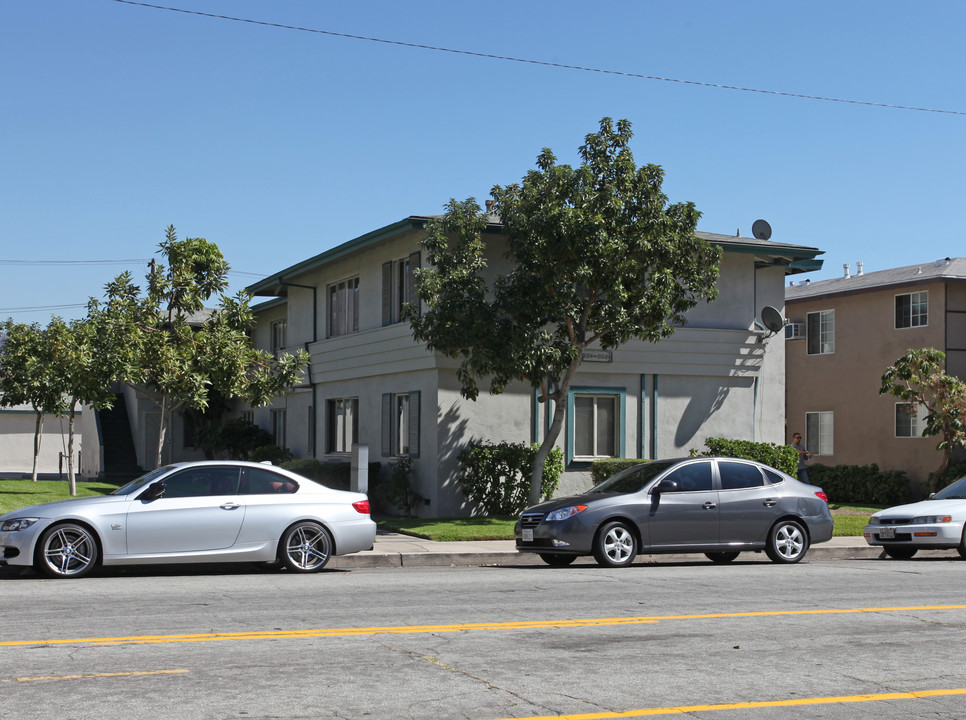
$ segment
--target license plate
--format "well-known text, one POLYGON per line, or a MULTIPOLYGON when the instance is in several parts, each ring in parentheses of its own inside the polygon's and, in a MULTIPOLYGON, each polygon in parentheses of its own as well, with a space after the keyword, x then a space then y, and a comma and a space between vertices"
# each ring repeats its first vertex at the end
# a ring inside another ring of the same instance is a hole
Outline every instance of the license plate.
POLYGON ((895 527, 880 527, 878 530, 878 534, 880 539, 893 539, 895 536, 895 527))
POLYGON ((533 542, 534 538, 533 533, 533 529, 522 529, 522 542, 533 542))

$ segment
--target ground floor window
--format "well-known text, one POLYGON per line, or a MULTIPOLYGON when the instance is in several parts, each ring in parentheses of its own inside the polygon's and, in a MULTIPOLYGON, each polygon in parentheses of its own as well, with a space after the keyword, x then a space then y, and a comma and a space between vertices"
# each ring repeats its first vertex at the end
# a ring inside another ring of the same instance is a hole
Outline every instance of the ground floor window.
POLYGON ((621 457, 623 450, 621 441, 623 436, 624 397, 622 392, 610 390, 606 391, 583 389, 576 389, 571 392, 569 407, 570 427, 570 460, 586 461, 604 457, 621 457))
POLYGON ((911 403, 895 403, 895 435, 897 438, 910 437, 921 437, 924 426, 922 419, 919 416, 919 405, 911 403))
POLYGON ((286 410, 272 410, 271 414, 272 426, 272 440, 275 445, 282 448, 286 447, 286 410))
POLYGON ((384 394, 382 406, 382 455, 386 457, 401 456, 419 457, 420 391, 411 391, 403 393, 384 394))
POLYGON ((357 398, 330 399, 327 404, 327 430, 328 434, 327 447, 327 453, 347 453, 351 451, 352 445, 358 442, 358 434, 359 402, 357 398))
POLYGON ((825 412, 812 412, 806 413, 806 448, 814 455, 834 455, 833 444, 834 412, 827 411, 825 412))

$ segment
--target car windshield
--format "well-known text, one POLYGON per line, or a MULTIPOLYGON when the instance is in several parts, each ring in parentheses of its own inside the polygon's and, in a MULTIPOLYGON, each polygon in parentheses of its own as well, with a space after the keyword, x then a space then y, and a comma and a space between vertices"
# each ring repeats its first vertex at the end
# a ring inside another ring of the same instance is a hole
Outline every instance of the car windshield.
POLYGON ((609 492, 624 493, 631 493, 640 491, 650 481, 673 465, 677 461, 654 461, 646 464, 632 466, 610 477, 587 492, 592 493, 605 493, 609 492))
POLYGON ((945 499, 966 499, 966 475, 933 495, 930 499, 940 500, 945 499))
POLYGON ((111 495, 127 495, 139 490, 151 482, 158 477, 169 472, 173 466, 165 466, 153 470, 130 482, 111 493, 111 495))

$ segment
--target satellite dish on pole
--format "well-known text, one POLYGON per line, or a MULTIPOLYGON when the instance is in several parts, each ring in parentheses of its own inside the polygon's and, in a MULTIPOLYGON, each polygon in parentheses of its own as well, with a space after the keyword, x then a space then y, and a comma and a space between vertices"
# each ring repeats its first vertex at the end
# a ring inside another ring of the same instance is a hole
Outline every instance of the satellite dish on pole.
POLYGON ((785 321, 780 312, 775 308, 771 306, 764 306, 761 312, 761 321, 765 328, 770 331, 771 335, 775 335, 783 329, 785 325, 785 321))
POLYGON ((772 234, 772 230, 769 223, 762 219, 760 219, 755 221, 752 227, 753 236, 757 239, 762 240, 769 240, 772 234))

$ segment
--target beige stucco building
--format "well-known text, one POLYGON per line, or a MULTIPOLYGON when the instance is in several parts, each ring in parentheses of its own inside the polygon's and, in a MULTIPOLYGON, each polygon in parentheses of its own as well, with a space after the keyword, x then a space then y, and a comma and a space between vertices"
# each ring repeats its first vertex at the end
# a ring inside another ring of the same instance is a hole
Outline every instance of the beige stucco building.
MULTIPOLYGON (((413 341, 409 325, 400 318, 401 304, 413 298, 412 271, 421 265, 420 244, 428 217, 412 216, 345 243, 274 274, 248 288, 255 296, 272 298, 258 305, 255 345, 278 352, 303 347, 312 357, 303 383, 269 407, 246 412, 299 457, 346 459, 353 443, 368 445, 370 460, 388 461, 406 454, 414 459, 414 484, 426 503, 421 514, 443 516, 468 512, 456 487, 456 453, 470 441, 539 442, 548 423, 546 410, 528 385, 516 385, 497 397, 482 393, 475 403, 461 398, 454 363, 413 341)), ((659 344, 634 341, 612 352, 588 352, 568 397, 568 422, 559 442, 568 463, 560 494, 588 487, 590 462, 597 457, 674 457, 703 446, 704 439, 714 435, 782 443, 785 423, 785 338, 766 331, 759 319, 763 306, 783 310, 785 276, 820 266, 819 250, 756 239, 698 233, 723 249, 718 301, 693 308, 687 325, 659 344)), ((495 273, 505 264, 500 224, 491 223, 486 234, 490 267, 495 273)))
POLYGON ((903 470, 915 482, 922 482, 941 464, 936 438, 921 438, 921 420, 892 396, 879 394, 882 373, 909 349, 931 347, 943 350, 947 356, 947 372, 966 379, 966 259, 944 259, 940 261, 868 273, 847 268, 839 279, 793 284, 786 288, 786 327, 787 442, 794 432, 802 432, 815 461, 827 465, 876 463, 882 470, 903 470))

